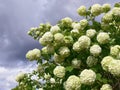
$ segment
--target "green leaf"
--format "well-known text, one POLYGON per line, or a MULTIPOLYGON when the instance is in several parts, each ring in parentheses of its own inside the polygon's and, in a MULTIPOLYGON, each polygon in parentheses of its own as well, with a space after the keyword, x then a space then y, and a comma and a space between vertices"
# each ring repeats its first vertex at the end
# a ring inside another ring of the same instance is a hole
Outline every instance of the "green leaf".
POLYGON ((71 66, 67 66, 66 68, 66 72, 67 71, 71 72, 73 69, 73 67, 71 66))

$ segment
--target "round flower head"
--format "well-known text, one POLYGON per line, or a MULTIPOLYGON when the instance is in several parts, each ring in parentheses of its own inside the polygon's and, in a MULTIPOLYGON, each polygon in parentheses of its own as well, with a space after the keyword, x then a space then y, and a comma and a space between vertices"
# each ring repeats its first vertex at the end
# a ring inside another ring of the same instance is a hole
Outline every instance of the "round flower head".
POLYGON ((25 73, 21 72, 15 77, 15 78, 17 82, 18 82, 24 78, 25 77, 25 73))
POLYGON ((86 31, 86 35, 91 38, 92 38, 96 35, 96 31, 94 29, 90 29, 86 31))
POLYGON ((79 30, 77 29, 72 29, 74 30, 70 30, 72 31, 70 32, 73 37, 77 37, 79 34, 79 30))
POLYGON ((50 78, 50 83, 53 84, 56 82, 54 78, 50 78))
POLYGON ((116 46, 112 46, 110 49, 110 54, 113 56, 118 56, 120 52, 120 46, 118 45, 114 45, 116 46))
POLYGON ((42 37, 42 38, 44 41, 44 42, 48 44, 52 42, 53 40, 53 34, 50 32, 46 32, 42 37))
POLYGON ((64 18, 61 20, 63 24, 71 25, 72 23, 72 19, 69 17, 65 17, 67 18, 64 18))
POLYGON ((78 41, 74 43, 73 46, 73 50, 78 52, 78 51, 82 50, 80 48, 80 43, 78 41))
POLYGON ((80 90, 81 85, 80 78, 74 75, 73 75, 69 76, 69 77, 65 83, 65 87, 64 85, 65 89, 66 90, 80 90))
POLYGON ((110 12, 108 13, 107 13, 102 17, 102 21, 106 23, 110 23, 112 21, 113 17, 112 13, 110 12))
POLYGON ((96 74, 93 70, 87 69, 86 69, 82 71, 80 75, 80 79, 81 83, 86 85, 90 85, 94 83, 96 78, 96 74))
POLYGON ((102 10, 102 6, 99 4, 95 4, 91 7, 91 11, 92 15, 97 16, 101 14, 102 10))
POLYGON ((39 90, 45 90, 43 88, 39 88, 39 90))
POLYGON ((59 52, 60 56, 64 57, 68 57, 70 55, 70 51, 68 47, 62 46, 64 47, 60 47, 59 52))
POLYGON ((114 60, 111 56, 107 56, 103 58, 101 62, 101 63, 103 70, 108 71, 108 69, 110 62, 114 60))
POLYGON ((39 42, 42 46, 46 46, 47 44, 42 37, 41 39, 40 37, 39 42))
POLYGON ((99 56, 102 50, 100 46, 98 45, 94 45, 90 47, 90 53, 94 56, 99 56))
POLYGON ((77 29, 80 30, 81 28, 81 27, 80 23, 75 23, 73 27, 73 29, 77 29))
POLYGON ((109 4, 103 4, 102 9, 102 11, 106 13, 106 12, 110 11, 111 7, 111 5, 109 4))
POLYGON ((77 9, 77 13, 82 16, 86 16, 87 11, 85 6, 81 6, 77 9))
POLYGON ((80 68, 81 62, 81 60, 77 60, 77 58, 74 58, 72 61, 72 66, 75 68, 80 68))
POLYGON ((54 70, 53 71, 54 75, 60 78, 63 78, 65 75, 65 68, 62 66, 56 66, 54 70))
POLYGON ((108 71, 115 76, 116 76, 120 77, 120 60, 112 60, 109 65, 108 67, 108 71))
POLYGON ((41 50, 42 55, 44 55, 48 54, 48 48, 47 47, 43 47, 41 50))
POLYGON ((60 32, 60 30, 59 26, 55 25, 56 26, 52 26, 50 30, 50 31, 53 35, 59 32, 60 32))
POLYGON ((40 58, 41 54, 41 51, 40 50, 35 48, 36 49, 30 50, 28 51, 26 55, 26 58, 30 60, 34 60, 40 58))
POLYGON ((105 32, 100 32, 97 36, 97 41, 101 44, 105 44, 109 42, 110 38, 109 34, 105 32))
POLYGON ((113 90, 111 85, 107 84, 103 84, 101 88, 99 89, 102 90, 113 90))
POLYGON ((54 35, 54 39, 56 43, 63 43, 64 37, 65 36, 61 33, 57 33, 54 35))
POLYGON ((81 36, 78 40, 80 47, 79 45, 80 49, 81 50, 86 49, 90 46, 91 42, 90 38, 88 36, 82 35, 84 36, 81 36))
POLYGON ((61 56, 55 53, 53 57, 55 62, 58 63, 62 63, 64 60, 65 59, 61 56))
POLYGON ((89 67, 91 67, 97 64, 98 60, 98 59, 93 56, 88 56, 86 62, 89 67))
POLYGON ((118 18, 120 18, 120 8, 118 7, 114 7, 112 10, 113 15, 117 17, 118 18))
POLYGON ((85 19, 81 20, 80 21, 81 29, 83 29, 88 25, 88 21, 85 19))

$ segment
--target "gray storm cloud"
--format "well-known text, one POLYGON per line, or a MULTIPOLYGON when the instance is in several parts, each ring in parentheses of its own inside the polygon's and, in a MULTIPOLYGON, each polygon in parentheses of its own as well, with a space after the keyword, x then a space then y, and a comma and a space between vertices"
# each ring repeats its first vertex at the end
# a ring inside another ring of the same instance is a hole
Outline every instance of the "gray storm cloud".
POLYGON ((32 27, 37 27, 41 23, 51 22, 52 26, 53 25, 59 20, 63 18, 68 16, 75 20, 80 21, 78 20, 83 19, 76 13, 76 9, 81 5, 84 5, 88 7, 96 3, 102 4, 106 3, 110 3, 113 6, 114 3, 119 2, 119 0, 0 0, 0 75, 3 75, 1 76, 0 77, 0 90, 11 90, 9 89, 13 86, 14 86, 14 82, 12 85, 12 81, 9 81, 12 79, 13 81, 13 75, 14 75, 20 70, 26 71, 26 69, 21 69, 17 70, 18 65, 20 67, 18 68, 26 66, 27 70, 29 66, 29 65, 26 59, 25 60, 25 55, 28 50, 35 48, 41 48, 40 44, 36 41, 35 42, 31 36, 30 38, 27 34, 27 31, 32 27), (1 80, 3 84, 4 82, 5 84, 4 84, 1 85, 1 80), (9 79, 6 79, 6 77, 9 77, 9 79), (10 70, 11 70, 11 72, 7 72, 10 70), (5 87, 3 88, 1 89, 1 87, 5 87), (6 83, 8 82, 9 82, 11 83, 6 83), (8 76, 10 75, 11 77, 8 76))

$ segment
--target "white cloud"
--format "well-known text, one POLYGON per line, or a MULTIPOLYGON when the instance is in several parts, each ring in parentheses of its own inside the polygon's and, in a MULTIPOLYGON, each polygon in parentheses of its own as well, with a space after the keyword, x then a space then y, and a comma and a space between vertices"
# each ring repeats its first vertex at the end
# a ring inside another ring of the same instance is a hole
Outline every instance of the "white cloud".
POLYGON ((15 87, 16 84, 17 86, 17 82, 15 80, 16 75, 20 72, 21 72, 21 71, 26 73, 27 71, 27 73, 33 71, 31 70, 35 69, 36 65, 35 63, 30 63, 32 64, 28 63, 27 65, 22 64, 24 65, 19 64, 21 65, 19 65, 15 68, 5 68, 7 67, 0 66, 0 90, 10 90, 10 89, 15 87))

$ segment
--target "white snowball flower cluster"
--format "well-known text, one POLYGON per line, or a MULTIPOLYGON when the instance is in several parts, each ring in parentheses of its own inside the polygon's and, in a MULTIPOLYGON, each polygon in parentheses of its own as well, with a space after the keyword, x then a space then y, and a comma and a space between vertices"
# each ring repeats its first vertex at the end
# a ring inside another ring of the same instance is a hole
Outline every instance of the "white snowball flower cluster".
POLYGON ((70 17, 66 17, 61 20, 64 24, 71 25, 72 23, 72 19, 70 17))
POLYGON ((99 89, 102 90, 113 90, 111 85, 107 84, 103 84, 101 88, 99 89))
POLYGON ((56 33, 54 36, 54 41, 57 43, 63 43, 64 37, 65 36, 61 33, 56 33))
POLYGON ((59 52, 59 54, 63 57, 68 57, 70 55, 70 51, 68 47, 64 46, 62 47, 60 47, 59 52))
POLYGON ((106 13, 107 12, 111 9, 111 5, 109 4, 103 4, 102 7, 102 11, 106 13))
POLYGON ((86 16, 87 11, 85 6, 81 6, 77 9, 77 13, 82 16, 86 16))
POLYGON ((39 42, 44 45, 45 44, 46 45, 52 42, 53 40, 53 34, 51 32, 47 32, 40 38, 39 42))
POLYGON ((106 71, 108 71, 108 67, 112 60, 113 61, 114 60, 111 56, 107 56, 103 58, 101 62, 102 68, 106 71))
POLYGON ((114 7, 112 10, 113 15, 117 17, 120 17, 120 8, 118 7, 114 7))
POLYGON ((90 52, 92 55, 96 57, 99 56, 102 51, 101 47, 98 45, 94 45, 90 47, 90 52))
POLYGON ((65 83, 64 85, 65 89, 66 90, 80 90, 81 85, 80 78, 74 75, 73 75, 69 76, 69 77, 65 83))
POLYGON ((73 25, 73 29, 77 29, 80 30, 81 28, 81 27, 80 23, 76 23, 73 25))
POLYGON ((21 80, 25 77, 25 73, 21 72, 15 77, 15 80, 18 82, 21 80))
POLYGON ((79 45, 80 43, 80 48, 83 49, 85 49, 89 47, 91 43, 91 41, 89 37, 84 35, 82 36, 78 39, 79 45))
POLYGON ((90 67, 91 67, 97 64, 98 60, 96 57, 92 56, 88 56, 86 62, 86 64, 90 67))
POLYGON ((113 60, 109 63, 108 67, 108 71, 115 76, 116 76, 120 77, 120 60, 113 60))
POLYGON ((102 21, 106 23, 110 23, 112 21, 113 17, 112 13, 110 12, 108 13, 107 13, 102 17, 102 21))
POLYGON ((39 88, 39 90, 45 90, 43 88, 39 88))
POLYGON ((72 66, 75 68, 80 68, 81 62, 81 60, 79 60, 76 58, 75 57, 72 61, 72 66))
POLYGON ((102 6, 99 4, 94 4, 91 8, 91 13, 95 16, 97 16, 101 14, 102 10, 102 6))
POLYGON ((72 36, 68 35, 70 36, 64 36, 64 43, 69 46, 74 42, 72 41, 74 41, 72 36))
POLYGON ((93 70, 89 69, 85 69, 81 72, 80 77, 80 79, 81 83, 86 85, 90 85, 94 83, 96 78, 96 74, 93 70))
POLYGON ((95 29, 90 29, 86 31, 86 35, 91 38, 93 38, 96 34, 97 33, 95 29))
POLYGON ((60 32, 60 29, 58 25, 54 25, 56 26, 52 26, 50 30, 50 31, 53 35, 60 32))
POLYGON ((81 19, 83 20, 80 20, 81 29, 83 29, 88 25, 88 21, 85 19, 81 19))
POLYGON ((119 55, 120 51, 120 45, 114 45, 116 46, 112 46, 110 49, 110 53, 112 56, 116 56, 117 57, 119 55))
POLYGON ((65 75, 65 67, 61 66, 56 66, 54 70, 53 71, 54 75, 60 78, 63 78, 65 75))
POLYGON ((80 51, 84 49, 86 49, 90 46, 91 42, 90 38, 87 36, 84 35, 82 36, 78 39, 78 41, 73 44, 73 50, 76 51, 80 51))
POLYGON ((30 60, 34 60, 40 58, 41 56, 41 51, 40 50, 35 48, 36 49, 30 50, 28 51, 26 55, 26 58, 30 60))
POLYGON ((97 41, 101 44, 105 44, 109 42, 110 38, 109 34, 105 32, 100 32, 97 36, 97 41))
POLYGON ((51 84, 55 84, 56 82, 54 78, 50 78, 50 82, 51 84))

